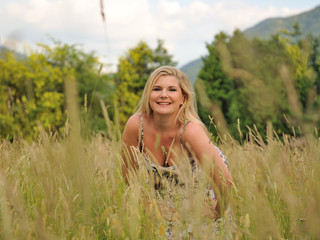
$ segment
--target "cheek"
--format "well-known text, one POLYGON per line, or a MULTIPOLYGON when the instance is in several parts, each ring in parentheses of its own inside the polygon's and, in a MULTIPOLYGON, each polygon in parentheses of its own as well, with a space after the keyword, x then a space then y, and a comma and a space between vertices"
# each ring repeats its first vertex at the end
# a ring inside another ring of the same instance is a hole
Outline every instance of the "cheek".
POLYGON ((157 94, 153 93, 151 93, 149 97, 149 105, 152 109, 152 105, 154 105, 157 100, 158 99, 157 94))
POLYGON ((150 94, 149 98, 149 102, 154 100, 155 98, 156 100, 156 94, 154 92, 150 94))

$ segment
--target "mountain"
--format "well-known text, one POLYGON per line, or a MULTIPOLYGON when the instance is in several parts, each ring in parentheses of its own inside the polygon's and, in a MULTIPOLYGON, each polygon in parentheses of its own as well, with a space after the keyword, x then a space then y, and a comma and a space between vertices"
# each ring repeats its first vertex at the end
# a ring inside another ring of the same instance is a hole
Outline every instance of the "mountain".
POLYGON ((201 58, 194 60, 183 66, 181 68, 182 71, 187 74, 193 84, 196 79, 198 73, 201 68, 202 68, 203 64, 202 59, 201 58))
POLYGON ((0 45, 0 54, 2 54, 6 49, 6 48, 0 45))
POLYGON ((4 54, 6 52, 13 52, 15 56, 19 59, 24 59, 25 57, 25 55, 20 53, 13 50, 11 50, 6 47, 0 45, 0 56, 1 58, 3 53, 4 54))
POLYGON ((284 29, 288 30, 292 30, 292 24, 299 23, 300 29, 303 37, 307 35, 307 34, 312 33, 316 37, 320 37, 320 6, 319 6, 311 10, 300 14, 289 17, 283 18, 270 18, 263 21, 259 23, 254 26, 243 31, 244 34, 250 39, 256 37, 258 37, 262 39, 266 39, 270 37, 270 35, 274 34, 284 29))
MULTIPOLYGON (((307 34, 312 33, 316 37, 320 37, 320 6, 318 6, 313 9, 296 15, 284 18, 270 18, 260 22, 252 27, 248 28, 242 32, 250 39, 257 37, 261 39, 267 39, 271 35, 275 34, 281 30, 286 29, 284 30, 292 31, 292 24, 299 23, 300 31, 301 29, 302 36, 306 36, 307 34)), ((181 70, 187 74, 192 82, 193 84, 196 79, 197 75, 203 64, 201 58, 198 58, 182 66, 181 70)))

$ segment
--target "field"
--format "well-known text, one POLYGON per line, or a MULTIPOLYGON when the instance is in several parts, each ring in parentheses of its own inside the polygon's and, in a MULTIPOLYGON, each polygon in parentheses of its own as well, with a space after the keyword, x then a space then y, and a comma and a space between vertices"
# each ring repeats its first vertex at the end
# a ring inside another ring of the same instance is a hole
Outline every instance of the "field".
POLYGON ((167 230, 171 229, 172 239, 320 239, 320 145, 319 140, 312 137, 301 138, 285 137, 281 141, 276 137, 270 137, 266 143, 260 139, 259 134, 251 132, 247 140, 240 144, 232 138, 225 139, 219 146, 228 157, 234 181, 233 196, 231 206, 233 217, 230 221, 228 213, 220 224, 206 216, 202 201, 203 184, 195 188, 171 186, 159 195, 146 181, 148 174, 144 167, 135 175, 130 186, 126 185, 121 173, 120 142, 116 133, 109 133, 109 137, 95 136, 88 140, 81 140, 78 134, 72 133, 65 136, 50 135, 42 131, 38 140, 33 142, 17 139, 12 142, 2 140, 0 144, 0 211, 0 239, 167 239, 167 230), (172 205, 167 207, 170 200, 172 205))

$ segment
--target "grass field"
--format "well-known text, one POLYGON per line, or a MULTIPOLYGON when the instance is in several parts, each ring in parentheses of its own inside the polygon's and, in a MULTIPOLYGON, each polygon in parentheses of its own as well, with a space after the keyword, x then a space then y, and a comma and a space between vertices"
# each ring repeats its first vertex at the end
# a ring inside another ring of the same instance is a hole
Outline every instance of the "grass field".
POLYGON ((42 132, 38 140, 33 142, 28 142, 18 139, 12 142, 1 140, 0 146, 0 239, 167 239, 166 229, 171 229, 173 239, 320 239, 320 139, 284 137, 282 141, 271 137, 266 144, 260 139, 258 134, 251 134, 247 141, 240 144, 232 138, 225 139, 219 146, 228 158, 233 176, 234 183, 232 204, 233 220, 229 221, 227 214, 224 223, 219 224, 205 216, 202 201, 204 184, 195 188, 171 186, 160 195, 147 184, 148 173, 143 167, 134 178, 130 186, 126 185, 121 173, 120 142, 116 137, 103 137, 98 135, 87 141, 82 140, 75 134, 59 137, 42 132), (175 212, 170 211, 169 200, 175 212))

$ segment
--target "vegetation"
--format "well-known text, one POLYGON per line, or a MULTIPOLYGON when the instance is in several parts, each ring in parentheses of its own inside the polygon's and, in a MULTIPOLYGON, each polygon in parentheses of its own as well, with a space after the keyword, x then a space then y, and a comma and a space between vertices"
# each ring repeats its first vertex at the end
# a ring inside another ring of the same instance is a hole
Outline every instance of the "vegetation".
MULTIPOLYGON (((317 92, 320 77, 319 72, 320 60, 318 52, 318 42, 311 37, 302 39, 298 42, 292 42, 289 38, 283 37, 278 34, 267 40, 256 39, 252 40, 247 39, 241 32, 235 31, 233 36, 229 36, 223 33, 217 35, 212 43, 207 44, 208 55, 203 58, 203 66, 199 73, 195 86, 197 92, 199 107, 199 114, 208 125, 212 119, 208 115, 213 116, 213 120, 222 134, 229 133, 239 139, 243 136, 238 134, 238 127, 242 128, 242 134, 246 135, 250 131, 245 127, 257 128, 264 139, 266 136, 266 125, 272 126, 277 133, 296 134, 305 134, 304 130, 300 131, 294 130, 303 122, 308 122, 313 126, 318 125, 320 117, 318 113, 320 97, 317 92)), ((286 33, 291 36, 299 34, 298 26, 293 33, 286 33)))
MULTIPOLYGON (((191 184, 182 187, 168 183, 168 191, 156 192, 151 183, 147 185, 147 179, 153 179, 142 165, 138 174, 132 176, 130 186, 126 185, 121 174, 120 142, 114 134, 107 138, 97 134, 89 141, 78 139, 79 129, 73 128, 65 138, 49 135, 41 130, 39 140, 31 143, 19 138, 11 142, 3 139, 0 144, 0 184, 1 197, 0 206, 0 231, 1 239, 167 239, 167 230, 171 229, 173 239, 222 239, 287 239, 318 239, 320 235, 319 228, 320 164, 320 139, 310 138, 299 139, 286 135, 281 142, 276 135, 270 136, 266 145, 257 132, 250 131, 249 139, 241 144, 230 137, 219 145, 229 160, 234 182, 232 208, 233 217, 231 221, 225 214, 225 221, 218 223, 202 213, 209 211, 202 205, 206 185, 201 180, 194 189, 191 184)), ((141 158, 138 153, 137 162, 141 158)))
POLYGON ((113 85, 108 76, 99 76, 99 64, 98 60, 93 53, 85 53, 74 45, 63 44, 54 40, 53 48, 43 44, 39 44, 40 50, 37 52, 32 52, 23 58, 16 57, 14 53, 6 50, 2 55, 0 59, 0 79, 1 83, 0 90, 0 133, 2 138, 7 138, 11 140, 16 136, 21 136, 31 139, 37 137, 39 133, 38 128, 39 124, 47 131, 58 131, 63 130, 66 120, 64 84, 71 78, 77 79, 79 90, 80 103, 82 112, 87 112, 85 121, 91 124, 90 129, 95 130, 100 125, 99 118, 103 115, 99 104, 98 97, 106 101, 111 98, 111 92, 108 91, 113 85))

